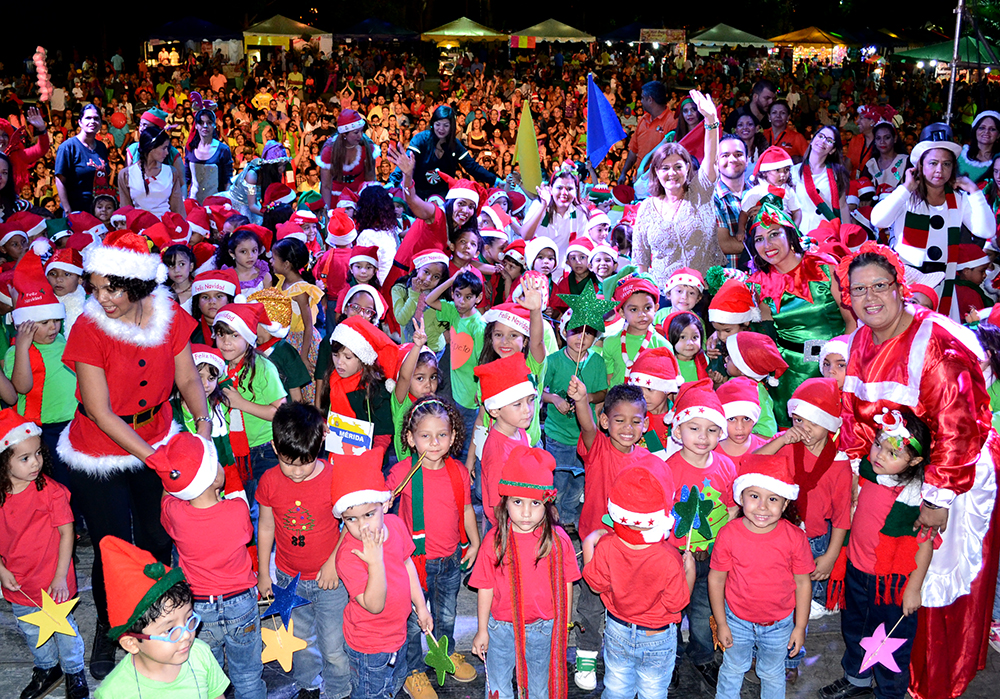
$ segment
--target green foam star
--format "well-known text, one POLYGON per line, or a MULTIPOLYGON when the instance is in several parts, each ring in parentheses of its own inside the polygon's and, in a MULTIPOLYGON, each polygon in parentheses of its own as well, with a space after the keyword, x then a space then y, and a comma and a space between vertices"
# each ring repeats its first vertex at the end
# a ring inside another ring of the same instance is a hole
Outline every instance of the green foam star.
POLYGON ((438 642, 430 633, 425 634, 428 645, 428 652, 424 659, 425 663, 435 670, 439 686, 443 686, 446 674, 455 672, 455 665, 448 653, 449 642, 447 636, 443 636, 438 642))
POLYGON ((568 306, 572 313, 567 323, 567 331, 585 325, 603 333, 605 329, 604 317, 615 309, 616 305, 613 300, 606 300, 597 296, 592 284, 587 283, 580 294, 562 294, 558 295, 568 306))
POLYGON ((682 486, 680 498, 672 509, 671 514, 675 519, 674 534, 679 539, 689 535, 694 530, 706 539, 712 539, 709 517, 714 507, 713 502, 705 499, 699 492, 698 486, 682 486))

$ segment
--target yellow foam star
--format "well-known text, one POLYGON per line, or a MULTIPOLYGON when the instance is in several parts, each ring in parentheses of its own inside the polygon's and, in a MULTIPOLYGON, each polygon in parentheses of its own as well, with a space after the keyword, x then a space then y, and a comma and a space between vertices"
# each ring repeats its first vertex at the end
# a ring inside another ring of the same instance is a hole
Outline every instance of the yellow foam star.
POLYGON ((80 599, 74 598, 62 603, 56 603, 46 591, 42 590, 42 606, 40 610, 18 618, 22 621, 39 627, 39 635, 36 647, 41 647, 55 632, 71 636, 77 636, 76 632, 66 618, 80 599))
POLYGON ((294 621, 290 619, 288 627, 282 625, 277 629, 273 629, 262 626, 261 634, 264 645, 261 661, 265 663, 277 660, 284 672, 290 672, 292 667, 292 653, 306 648, 307 644, 305 640, 294 637, 294 621))

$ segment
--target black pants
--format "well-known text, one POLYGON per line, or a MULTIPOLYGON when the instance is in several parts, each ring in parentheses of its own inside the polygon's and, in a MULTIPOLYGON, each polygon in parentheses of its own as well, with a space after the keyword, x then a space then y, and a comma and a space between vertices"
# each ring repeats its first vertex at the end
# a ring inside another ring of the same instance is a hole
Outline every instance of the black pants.
POLYGON ((151 553, 158 560, 169 566, 172 547, 172 542, 160 522, 160 504, 163 488, 161 480, 154 471, 144 466, 140 469, 115 472, 104 479, 76 469, 70 469, 70 488, 72 497, 82 513, 92 540, 95 555, 92 573, 93 594, 99 623, 108 624, 107 598, 100 544, 104 536, 115 536, 151 553))
MULTIPOLYGON (((69 469, 57 452, 57 446, 60 435, 70 422, 65 422, 41 424, 42 432, 41 438, 47 449, 51 458, 53 475, 55 481, 70 489, 69 469)), ((70 504, 74 516, 74 520, 78 528, 83 528, 84 524, 81 511, 75 498, 71 498, 70 504)))

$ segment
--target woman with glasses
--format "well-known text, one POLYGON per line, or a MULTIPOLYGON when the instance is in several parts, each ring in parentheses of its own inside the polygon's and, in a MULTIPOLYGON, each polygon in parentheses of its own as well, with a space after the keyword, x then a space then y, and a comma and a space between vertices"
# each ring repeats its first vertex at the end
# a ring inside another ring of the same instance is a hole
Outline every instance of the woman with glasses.
POLYGON ((216 114, 212 109, 202 108, 195 113, 194 130, 185 149, 186 175, 191 197, 196 199, 200 202, 209 196, 228 190, 233 174, 233 162, 232 153, 228 145, 217 138, 216 127, 216 114))
POLYGON ((799 230, 809 234, 824 221, 840 220, 842 224, 850 223, 850 212, 847 205, 847 197, 849 186, 849 176, 843 164, 843 149, 839 130, 832 125, 820 128, 812 139, 801 162, 792 168, 792 178, 796 195, 802 204, 802 218, 799 230))

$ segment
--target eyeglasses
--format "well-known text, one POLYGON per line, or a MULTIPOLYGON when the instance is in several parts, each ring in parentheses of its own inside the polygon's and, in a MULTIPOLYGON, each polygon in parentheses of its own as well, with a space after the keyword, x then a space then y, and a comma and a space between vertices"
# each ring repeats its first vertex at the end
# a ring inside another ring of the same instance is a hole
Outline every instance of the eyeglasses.
POLYGON ((897 282, 878 282, 870 285, 859 285, 851 286, 849 291, 851 296, 859 298, 866 296, 869 290, 876 295, 881 295, 887 293, 897 282))
POLYGON ((364 307, 352 302, 346 304, 345 309, 350 313, 356 315, 360 315, 371 321, 375 319, 377 314, 376 310, 364 307))
POLYGON ((829 144, 834 144, 836 139, 832 137, 825 134, 816 134, 815 140, 823 141, 829 144))
POLYGON ((142 640, 153 640, 171 643, 178 643, 186 632, 194 632, 201 623, 201 616, 193 611, 185 624, 176 626, 169 629, 165 635, 150 635, 139 633, 125 633, 124 635, 130 636, 142 640))

